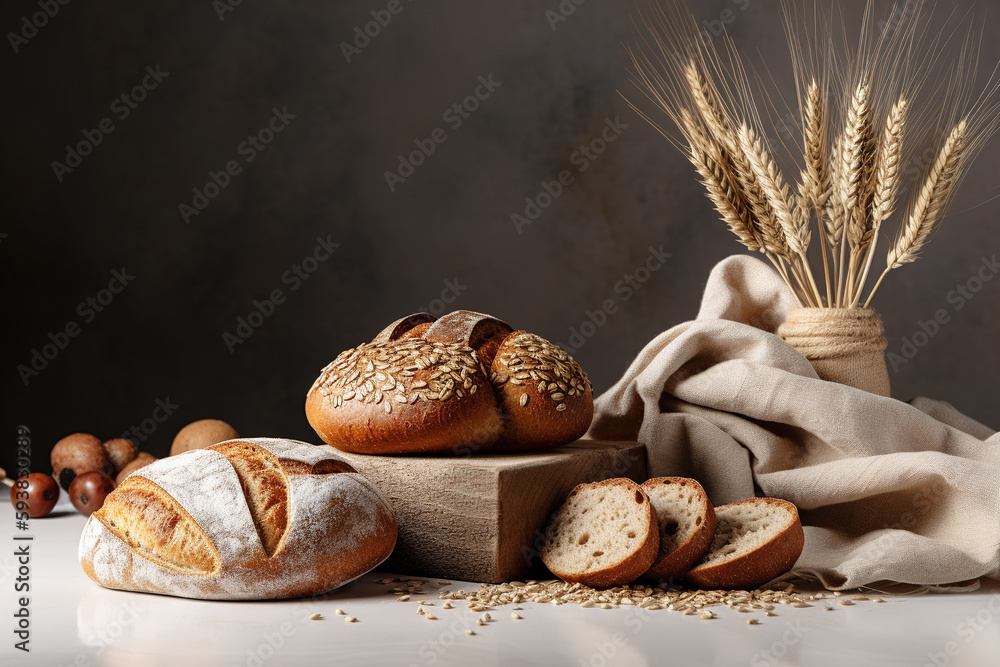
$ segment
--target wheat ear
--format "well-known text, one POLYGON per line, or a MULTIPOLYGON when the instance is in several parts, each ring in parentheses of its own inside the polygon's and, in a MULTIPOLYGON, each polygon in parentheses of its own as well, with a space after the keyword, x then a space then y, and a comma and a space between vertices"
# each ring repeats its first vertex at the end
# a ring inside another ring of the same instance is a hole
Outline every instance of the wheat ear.
POLYGON ((682 109, 681 116, 689 141, 689 159, 696 168, 707 191, 707 195, 726 224, 744 246, 753 251, 760 250, 761 245, 753 225, 752 217, 742 194, 733 182, 732 177, 722 153, 717 146, 705 137, 694 124, 691 114, 687 109, 682 109))
POLYGON ((692 59, 687 62, 684 72, 695 105, 710 133, 728 153, 733 153, 736 149, 733 140, 733 132, 721 102, 707 79, 702 76, 695 61, 692 59))
POLYGON ((838 169, 838 192, 841 202, 843 220, 840 224, 844 226, 846 238, 841 240, 836 296, 837 303, 844 304, 845 246, 849 243, 854 247, 855 243, 860 241, 858 227, 862 235, 866 223, 864 194, 866 167, 865 163, 871 124, 871 109, 869 103, 869 87, 861 82, 855 90, 849 106, 846 125, 841 144, 838 169))
POLYGON ((932 167, 918 195, 906 225, 887 255, 887 265, 865 303, 867 308, 887 272, 917 259, 922 248, 939 229, 945 210, 958 181, 961 163, 966 142, 967 120, 963 119, 953 128, 932 167))
POLYGON ((742 152, 746 157, 780 227, 780 232, 789 253, 798 256, 802 261, 804 273, 808 274, 808 281, 818 304, 821 299, 811 275, 805 255, 810 241, 810 232, 807 224, 803 224, 803 217, 795 212, 796 207, 789 202, 789 189, 779 169, 760 139, 748 125, 744 124, 738 130, 737 139, 742 152))
POLYGON ((826 286, 827 303, 831 303, 832 293, 823 219, 823 214, 829 194, 826 154, 826 119, 819 87, 814 78, 807 89, 803 116, 804 151, 806 167, 802 172, 800 192, 802 213, 805 217, 804 224, 808 225, 810 208, 816 211, 826 286))
POLYGON ((906 99, 901 97, 892 108, 887 118, 880 147, 876 172, 871 214, 873 237, 870 242, 864 267, 857 285, 855 295, 850 305, 856 307, 861 298, 864 286, 867 280, 876 248, 881 224, 893 213, 898 195, 902 144, 906 126, 908 103, 906 99))

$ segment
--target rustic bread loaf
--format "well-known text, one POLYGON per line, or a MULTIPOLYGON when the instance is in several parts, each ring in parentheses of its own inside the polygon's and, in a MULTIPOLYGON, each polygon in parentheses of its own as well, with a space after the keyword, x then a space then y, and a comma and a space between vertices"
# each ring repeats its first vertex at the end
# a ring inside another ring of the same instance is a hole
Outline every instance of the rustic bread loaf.
POLYGON ((325 368, 306 396, 306 418, 324 441, 344 451, 373 454, 482 452, 493 450, 515 450, 559 446, 583 436, 593 417, 593 391, 585 373, 566 352, 538 336, 515 330, 497 318, 470 311, 455 311, 439 318, 425 313, 412 314, 389 325, 371 342, 345 352, 325 368))
POLYGON ((751 498, 715 508, 716 518, 715 534, 707 556, 685 576, 689 584, 702 588, 725 589, 759 587, 791 569, 801 553, 804 543, 804 534, 796 507, 791 502, 770 498, 751 498))
POLYGON ((93 581, 110 588, 205 599, 235 600, 283 598, 322 593, 362 575, 388 557, 396 541, 396 523, 387 501, 372 484, 336 458, 332 449, 289 440, 261 438, 229 441, 154 462, 130 474, 107 498, 102 508, 91 515, 80 540, 79 557, 84 571, 93 581))
POLYGON ((704 557, 710 546, 716 529, 716 518, 714 509, 701 485, 694 479, 671 477, 650 478, 640 486, 650 499, 657 517, 659 533, 659 550, 657 558, 643 577, 648 580, 668 581, 682 576, 704 557))
POLYGON ((552 516, 546 528, 541 554, 542 560, 551 572, 563 580, 603 588, 628 584, 646 572, 657 556, 659 539, 655 513, 649 499, 639 485, 624 477, 600 482, 578 485, 568 496, 563 504, 552 516))

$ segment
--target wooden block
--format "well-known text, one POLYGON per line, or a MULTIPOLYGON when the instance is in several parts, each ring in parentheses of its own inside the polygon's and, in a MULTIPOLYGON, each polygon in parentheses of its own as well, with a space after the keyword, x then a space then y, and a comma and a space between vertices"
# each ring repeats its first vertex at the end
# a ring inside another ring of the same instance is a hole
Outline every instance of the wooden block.
POLYGON ((520 579, 541 566, 537 548, 548 517, 577 484, 624 476, 639 482, 646 479, 646 449, 638 443, 581 440, 545 452, 464 456, 376 456, 339 453, 350 464, 376 484, 392 503, 399 526, 399 536, 393 555, 380 569, 419 576, 495 583, 520 579))

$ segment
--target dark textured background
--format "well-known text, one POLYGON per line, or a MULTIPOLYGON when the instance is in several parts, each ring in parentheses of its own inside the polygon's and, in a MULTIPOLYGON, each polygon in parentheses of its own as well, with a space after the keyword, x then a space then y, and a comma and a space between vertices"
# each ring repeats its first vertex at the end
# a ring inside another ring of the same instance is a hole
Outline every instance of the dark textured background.
MULTIPOLYGON (((220 19, 211 1, 171 6, 132 2, 68 3, 16 55, 6 42, 2 77, 4 128, 0 261, 3 307, 2 465, 10 466, 17 424, 31 427, 38 469, 46 469, 48 447, 68 432, 88 431, 109 439, 150 418, 159 399, 178 406, 141 447, 164 455, 175 432, 191 420, 209 416, 230 420, 244 435, 281 435, 317 441, 303 415, 303 396, 322 365, 399 316, 426 307, 455 281, 461 286, 451 306, 486 311, 561 343, 609 297, 618 309, 575 354, 600 391, 609 387, 649 338, 695 314, 704 280, 715 262, 740 249, 712 211, 686 160, 630 111, 617 91, 628 91, 624 43, 630 36, 629 2, 588 0, 553 31, 544 13, 558 2, 410 2, 349 64, 338 45, 388 2, 241 3, 220 19), (275 106, 297 117, 203 212, 186 225, 177 208, 231 159, 242 160, 236 146, 266 125, 275 106), (114 99, 142 81, 145 67, 158 65, 170 75, 71 173, 58 182, 50 165, 107 115, 114 99), (26 387, 15 370, 70 321, 80 322, 80 334, 26 387), (232 354, 221 337, 277 287, 288 299, 232 354), (448 139, 392 193, 383 173, 439 126, 448 139), (510 217, 565 168, 576 180, 521 234, 510 217), (502 83, 457 130, 445 123, 441 113, 475 91, 479 75, 502 83), (312 251, 319 236, 341 245, 295 292, 281 276, 312 251), (121 266, 136 279, 88 324, 76 306, 102 289, 121 266), (580 174, 571 155, 616 117, 629 127, 580 174), (628 301, 614 286, 660 246, 673 256, 628 301)), ((893 274, 878 298, 893 352, 941 307, 953 317, 892 379, 895 396, 927 395, 945 399, 983 422, 1000 425, 995 389, 1000 281, 990 282, 959 312, 947 300, 948 291, 967 280, 995 250, 997 203, 955 214, 921 261, 893 274)), ((732 11, 731 33, 753 62, 760 48, 787 92, 787 55, 776 2, 720 0, 691 4, 699 19, 713 21, 732 11)), ((999 159, 988 148, 963 189, 963 202, 993 188, 999 159)), ((38 10, 34 1, 14 0, 0 10, 3 32, 19 30, 22 16, 38 10)), ((989 70, 1000 55, 1000 45, 990 39, 981 54, 989 70)), ((987 36, 1000 30, 997 11, 982 23, 987 36)), ((854 21, 861 2, 848 2, 844 11, 854 21)))

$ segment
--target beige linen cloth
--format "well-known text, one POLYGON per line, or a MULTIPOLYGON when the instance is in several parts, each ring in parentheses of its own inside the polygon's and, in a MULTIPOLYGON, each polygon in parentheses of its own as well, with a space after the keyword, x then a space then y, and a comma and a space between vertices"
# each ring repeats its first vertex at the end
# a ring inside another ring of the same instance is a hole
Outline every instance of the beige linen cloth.
POLYGON ((805 529, 805 548, 793 572, 818 577, 828 588, 847 588, 884 581, 937 585, 996 575, 1000 566, 1000 436, 945 403, 919 398, 907 403, 819 379, 808 361, 774 333, 795 301, 788 290, 768 264, 748 256, 733 256, 716 266, 709 277, 698 318, 675 326, 652 340, 639 354, 620 381, 597 399, 591 438, 636 439, 647 446, 650 476, 690 476, 702 482, 714 504, 721 504, 757 495, 785 498, 798 506, 805 529))

